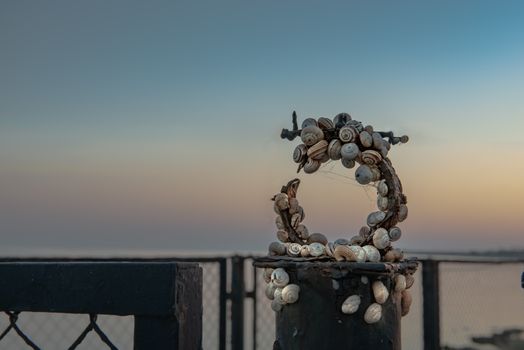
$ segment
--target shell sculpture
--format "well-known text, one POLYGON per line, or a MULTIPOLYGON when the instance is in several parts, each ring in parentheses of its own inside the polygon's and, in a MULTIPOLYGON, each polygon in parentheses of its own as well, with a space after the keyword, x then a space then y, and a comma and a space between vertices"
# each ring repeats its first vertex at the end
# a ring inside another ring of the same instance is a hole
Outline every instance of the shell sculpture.
MULTIPOLYGON (((292 157, 294 162, 298 164, 298 173, 302 170, 307 174, 312 174, 319 170, 325 162, 340 161, 345 169, 355 169, 355 179, 360 185, 375 187, 377 195, 377 210, 369 214, 366 220, 366 225, 348 239, 342 238, 330 243, 323 233, 311 233, 304 223, 305 213, 297 198, 300 179, 291 180, 272 198, 277 216, 275 221, 277 241, 270 243, 267 253, 272 256, 286 256, 287 258, 362 263, 392 263, 402 261, 403 252, 392 245, 401 238, 401 229, 396 225, 406 219, 408 214, 407 199, 403 192, 401 183, 388 156, 391 146, 408 142, 408 136, 397 137, 391 132, 382 132, 355 120, 347 113, 339 113, 332 119, 324 117, 304 119, 299 130, 296 113, 293 113, 293 130, 282 129, 281 137, 291 141, 298 137, 303 142, 295 147, 292 157)), ((377 280, 369 286, 374 302, 364 310, 364 320, 371 324, 379 321, 382 316, 382 306, 392 292, 401 298, 402 316, 407 313, 411 304, 411 295, 408 290, 414 282, 413 275, 396 274, 390 292, 382 282, 377 280)), ((284 269, 278 268, 272 271, 264 273, 264 278, 268 284, 266 294, 272 301, 272 309, 279 312, 284 305, 297 302, 300 289, 297 284, 289 284, 289 276, 284 269)), ((351 295, 341 304, 341 312, 348 315, 356 312, 360 308, 361 296, 351 295)))

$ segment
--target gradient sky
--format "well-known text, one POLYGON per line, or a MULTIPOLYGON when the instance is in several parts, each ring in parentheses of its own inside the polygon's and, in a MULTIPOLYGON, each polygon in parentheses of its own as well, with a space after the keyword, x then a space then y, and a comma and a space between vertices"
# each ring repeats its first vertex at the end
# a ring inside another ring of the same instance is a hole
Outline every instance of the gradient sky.
MULTIPOLYGON (((296 174, 291 155, 296 143, 279 140, 280 128, 291 126, 291 112, 296 109, 300 118, 330 116, 345 111, 364 123, 410 136, 410 143, 394 148, 390 154, 408 196, 410 216, 401 226, 405 234, 398 245, 407 249, 448 250, 523 248, 522 219, 524 203, 524 6, 523 2, 475 1, 259 1, 35 1, 7 0, 0 2, 0 218, 1 252, 16 254, 28 250, 63 249, 87 251, 163 250, 226 251, 263 250, 274 237, 274 216, 269 198, 296 174)), ((374 206, 375 193, 355 184, 353 173, 336 164, 330 172, 303 175, 299 198, 307 213, 306 224, 311 231, 324 232, 332 239, 354 235, 374 206)))

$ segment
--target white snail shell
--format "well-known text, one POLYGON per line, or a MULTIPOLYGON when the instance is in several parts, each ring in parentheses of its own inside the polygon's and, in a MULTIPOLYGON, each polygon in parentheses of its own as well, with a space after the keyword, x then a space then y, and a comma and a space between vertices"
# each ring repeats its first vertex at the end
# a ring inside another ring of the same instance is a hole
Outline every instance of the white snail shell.
POLYGON ((358 183, 364 185, 368 184, 374 179, 374 175, 371 169, 368 165, 360 165, 357 169, 356 168, 355 177, 358 183))
POLYGON ((302 122, 301 127, 303 129, 309 126, 318 126, 316 119, 312 118, 307 118, 302 122))
POLYGON ((301 247, 300 256, 305 257, 311 256, 310 255, 310 250, 308 245, 302 245, 301 247))
POLYGON ((333 120, 335 126, 336 126, 340 127, 344 125, 352 119, 350 115, 347 113, 340 113, 336 115, 333 120))
POLYGON ((272 273, 271 278, 271 282, 277 286, 277 287, 281 288, 285 286, 289 283, 289 276, 287 272, 282 268, 276 268, 272 273))
POLYGON ((381 258, 380 253, 376 247, 371 245, 367 245, 363 247, 362 247, 366 253, 366 255, 367 261, 374 262, 379 262, 381 258))
POLYGON ((375 301, 380 304, 386 303, 385 302, 389 296, 389 293, 385 285, 380 281, 374 281, 372 284, 372 288, 375 301))
POLYGON ((341 141, 338 139, 334 139, 329 143, 327 152, 331 160, 337 160, 341 159, 341 153, 340 155, 342 145, 341 141))
POLYGON ((408 208, 405 204, 401 204, 399 208, 398 215, 398 221, 401 222, 405 220, 407 218, 408 214, 408 208))
POLYGON ((283 305, 285 304, 285 301, 283 300, 282 293, 283 288, 279 287, 275 289, 274 296, 274 301, 275 301, 280 304, 283 305))
POLYGON ((358 309, 361 302, 361 299, 359 295, 351 295, 344 301, 342 305, 341 310, 344 314, 351 314, 355 313, 358 309))
POLYGON ((382 315, 382 307, 381 305, 377 303, 372 303, 366 310, 364 315, 364 319, 366 323, 371 324, 378 322, 381 319, 382 315))
POLYGON ((309 251, 311 256, 316 257, 322 256, 325 252, 325 247, 323 244, 316 242, 312 242, 314 243, 309 244, 309 251))
POLYGON ((268 299, 273 300, 274 298, 274 294, 277 287, 272 283, 270 281, 266 286, 265 290, 265 294, 268 299))
POLYGON ((355 143, 348 143, 341 146, 341 155, 343 159, 352 160, 356 159, 360 152, 359 148, 358 147, 355 143))
POLYGON ((354 254, 356 263, 357 262, 365 262, 366 260, 366 254, 365 250, 361 247, 357 245, 352 245, 348 247, 354 254))
POLYGON ((365 147, 371 147, 373 144, 373 140, 371 134, 370 134, 366 131, 362 131, 359 136, 361 144, 365 147))
POLYGON ((314 173, 316 171, 320 168, 321 163, 320 161, 309 158, 308 159, 303 168, 304 172, 308 174, 314 173))
POLYGON ((382 222, 385 218, 386 217, 386 213, 381 211, 376 211, 378 212, 373 212, 368 215, 367 220, 367 224, 371 227, 373 227, 377 225, 382 222))
POLYGON ((298 213, 300 209, 299 203, 297 198, 293 198, 293 197, 288 199, 289 205, 289 213, 292 214, 298 213))
POLYGON ((283 288, 281 293, 283 301, 287 304, 291 304, 296 302, 298 300, 299 296, 300 288, 298 285, 294 284, 289 284, 283 288))
POLYGON ((276 300, 272 300, 271 304, 271 308, 273 311, 278 312, 282 310, 283 306, 283 305, 276 300))
POLYGON ((309 236, 309 234, 308 230, 306 226, 302 224, 299 224, 296 229, 296 233, 298 234, 299 238, 301 238, 303 240, 307 240, 309 236))
POLYGON ((373 237, 373 244, 376 248, 380 249, 384 249, 390 245, 390 241, 389 237, 388 232, 385 228, 379 228, 374 232, 373 237))
POLYGON ((395 287, 394 288, 395 292, 401 292, 405 290, 406 288, 406 277, 403 275, 400 274, 396 275, 394 279, 394 283, 395 287))
POLYGON ((285 226, 284 224, 281 216, 277 216, 275 220, 276 227, 280 230, 285 230, 285 226))
POLYGON ((401 316, 404 316, 408 314, 413 300, 411 293, 407 290, 403 290, 401 296, 401 316))
POLYGON ((313 145, 324 138, 324 134, 322 130, 316 126, 310 125, 312 126, 307 126, 301 130, 301 138, 303 142, 306 146, 311 146, 313 145))
POLYGON ((382 161, 382 157, 380 153, 374 150, 367 150, 363 152, 362 151, 361 158, 362 162, 369 165, 376 165, 382 161))
POLYGON ((325 140, 320 140, 320 141, 316 143, 309 148, 307 152, 307 156, 312 159, 319 160, 321 160, 326 153, 328 148, 328 142, 325 140))
POLYGON ((341 161, 342 165, 346 168, 350 169, 354 167, 355 165, 355 160, 344 159, 344 157, 341 161))
POLYGON ((395 226, 390 228, 388 234, 390 238, 390 241, 395 242, 393 241, 398 241, 401 237, 401 229, 395 226))
POLYGON ((286 247, 283 243, 279 242, 271 242, 268 248, 269 254, 270 256, 274 256, 285 255, 286 251, 286 247))
POLYGON ((321 233, 314 233, 310 235, 307 241, 310 244, 316 242, 323 244, 321 245, 326 245, 328 242, 326 236, 321 233))
POLYGON ((263 273, 263 278, 266 283, 270 283, 271 277, 271 273, 272 275, 273 269, 271 268, 264 268, 263 273))
POLYGON ((289 208, 289 204, 288 195, 284 193, 278 193, 275 197, 275 199, 274 199, 276 207, 281 210, 285 210, 289 208))
POLYGON ((300 163, 306 158, 307 154, 307 146, 303 144, 299 144, 295 149, 293 153, 293 158, 294 162, 299 163, 300 163))
POLYGON ((339 131, 339 139, 343 142, 351 142, 356 141, 357 135, 358 137, 358 133, 353 127, 347 126, 343 126, 339 131))
POLYGON ((287 252, 289 256, 299 256, 301 253, 302 246, 300 244, 296 243, 290 243, 287 247, 287 252))
POLYGON ((385 180, 381 180, 383 181, 380 181, 377 187, 377 191, 380 196, 387 196, 388 192, 388 188, 387 184, 385 180))
POLYGON ((317 123, 319 128, 326 130, 333 129, 335 126, 332 120, 328 118, 324 117, 320 117, 317 123))
POLYGON ((379 210, 383 211, 387 211, 389 202, 387 197, 384 197, 379 195, 377 198, 377 206, 379 210))

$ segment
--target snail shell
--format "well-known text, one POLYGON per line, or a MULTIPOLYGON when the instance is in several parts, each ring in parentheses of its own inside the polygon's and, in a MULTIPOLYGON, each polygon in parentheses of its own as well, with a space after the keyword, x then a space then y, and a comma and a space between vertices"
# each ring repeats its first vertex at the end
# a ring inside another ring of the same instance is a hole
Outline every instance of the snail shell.
POLYGON ((314 233, 310 235, 307 241, 309 245, 310 244, 316 242, 323 244, 321 245, 326 245, 328 242, 327 238, 321 233, 314 233))
POLYGON ((282 268, 277 268, 272 272, 271 277, 271 283, 280 288, 284 287, 285 286, 289 283, 289 276, 287 272, 282 268))
POLYGON ((400 261, 403 257, 403 252, 399 249, 395 248, 390 250, 384 255, 383 260, 387 262, 393 262, 400 261))
POLYGON ((388 232, 385 228, 379 228, 374 232, 373 237, 373 244, 376 248, 380 249, 384 249, 390 245, 390 241, 389 237, 388 232))
POLYGON ((289 205, 289 212, 291 215, 299 212, 300 208, 299 203, 297 198, 290 198, 288 199, 289 205))
POLYGON ((375 166, 370 166, 370 169, 372 173, 372 181, 379 181, 381 178, 381 173, 379 169, 375 166))
POLYGON ((363 146, 366 147, 371 147, 373 144, 373 140, 371 134, 366 131, 362 131, 359 136, 360 141, 363 146))
POLYGON ((330 257, 334 257, 334 250, 335 248, 333 243, 329 241, 327 245, 325 245, 326 255, 330 257))
POLYGON ((371 169, 368 165, 360 165, 357 169, 356 168, 355 177, 358 183, 364 185, 368 184, 374 179, 374 175, 371 169))
POLYGON ((335 129, 334 128, 335 126, 332 120, 328 118, 324 117, 320 117, 318 120, 317 124, 319 125, 317 126, 323 130, 335 129))
POLYGON ((389 293, 385 285, 380 281, 374 281, 372 284, 372 288, 375 301, 380 304, 386 303, 385 302, 389 296, 389 293))
POLYGON ((377 198, 377 206, 379 210, 383 211, 387 211, 389 202, 388 203, 388 198, 379 195, 377 198))
POLYGON ((272 300, 274 299, 274 295, 275 291, 277 288, 274 284, 270 282, 270 283, 267 284, 265 290, 265 294, 268 299, 272 300))
POLYGON ((273 271, 273 269, 271 268, 264 268, 263 273, 263 278, 266 283, 270 283, 271 279, 271 275, 273 271))
POLYGON ((405 290, 406 288, 406 277, 403 275, 400 274, 396 275, 394 279, 394 283, 395 287, 394 288, 395 292, 401 292, 405 290))
POLYGON ((296 229, 302 220, 302 216, 301 213, 296 213, 291 216, 290 223, 293 228, 296 229))
POLYGON ((305 158, 306 158, 307 154, 307 149, 306 145, 302 144, 299 144, 295 149, 293 153, 293 159, 295 163, 302 163, 305 158))
POLYGON ((343 126, 339 131, 339 138, 342 142, 346 143, 347 142, 351 142, 356 141, 356 140, 358 136, 358 132, 352 127, 348 126, 343 126))
POLYGON ((405 204, 401 204, 399 208, 398 215, 398 221, 401 222, 405 220, 407 218, 408 214, 408 208, 405 204))
POLYGON ((323 153, 319 158, 318 160, 322 163, 324 163, 330 160, 330 158, 328 154, 327 153, 323 153))
POLYGON ((359 235, 356 235, 351 237, 350 242, 351 245, 359 245, 363 243, 364 242, 364 238, 363 237, 359 235))
POLYGON ((311 256, 316 257, 322 256, 325 252, 325 247, 323 244, 316 242, 312 242, 314 243, 309 244, 309 251, 311 256))
POLYGON ((319 127, 310 125, 302 129, 301 134, 301 138, 303 142, 306 146, 311 146, 315 144, 324 138, 324 134, 323 132, 319 127))
POLYGON ((289 284, 283 288, 281 293, 283 301, 287 304, 291 304, 296 302, 298 300, 299 296, 300 288, 298 285, 294 284, 289 284))
POLYGON ((378 322, 381 319, 382 315, 382 307, 381 305, 377 303, 372 303, 366 310, 364 315, 364 319, 366 323, 371 324, 378 322))
POLYGON ((359 231, 359 235, 364 239, 365 239, 370 235, 371 231, 371 229, 367 226, 362 226, 359 231))
POLYGON ((368 226, 373 227, 377 225, 382 222, 385 218, 386 217, 386 213, 381 211, 376 211, 378 212, 373 212, 369 214, 367 218, 367 222, 368 226))
POLYGON ((275 205, 276 207, 281 210, 285 210, 289 208, 289 204, 288 195, 284 193, 279 193, 274 197, 275 205))
POLYGON ((381 180, 383 181, 380 181, 377 187, 377 191, 380 196, 387 196, 388 192, 388 188, 387 184, 385 180, 381 180))
POLYGON ((300 256, 305 257, 306 257, 310 256, 310 252, 309 247, 308 245, 302 245, 301 247, 300 256))
POLYGON ((318 125, 317 121, 313 118, 306 118, 302 123, 301 128, 303 129, 310 126, 318 126, 318 125))
POLYGON ((355 160, 359 154, 360 152, 359 148, 358 147, 355 143, 348 143, 341 146, 341 155, 343 159, 351 160, 355 160))
POLYGON ((381 150, 383 147, 383 139, 381 135, 377 132, 373 132, 372 135, 373 143, 373 147, 378 150, 381 150))
POLYGON ((334 245, 349 245, 351 244, 350 241, 344 238, 340 238, 334 241, 334 245))
POLYGON ((300 255, 301 253, 302 246, 300 244, 296 243, 290 243, 287 247, 287 252, 289 256, 293 256, 295 257, 300 255))
POLYGON ((353 168, 355 165, 355 160, 344 159, 344 157, 341 161, 343 166, 349 169, 353 168))
POLYGON ((406 135, 404 135, 400 137, 400 142, 403 143, 407 143, 409 141, 409 137, 406 135))
POLYGON ((357 137, 358 135, 358 134, 364 130, 364 128, 361 122, 354 120, 349 120, 346 125, 353 127, 357 132, 357 137))
POLYGON ((375 246, 369 245, 367 245, 363 247, 363 248, 366 254, 367 261, 374 262, 379 262, 381 258, 380 252, 378 250, 375 246))
POLYGON ((273 311, 278 312, 282 310, 283 306, 283 305, 276 300, 272 300, 271 304, 271 308, 273 311))
POLYGON ((344 245, 339 245, 335 247, 334 254, 333 253, 334 257, 337 261, 356 261, 357 257, 354 250, 351 249, 350 246, 344 245))
POLYGON ((413 300, 411 293, 407 290, 403 290, 401 296, 401 316, 404 316, 408 314, 413 300))
POLYGON ((277 216, 275 220, 276 227, 280 230, 285 230, 285 226, 283 222, 283 220, 281 216, 277 216))
POLYGON ((365 126, 364 130, 368 132, 371 136, 373 134, 374 130, 373 126, 369 125, 368 125, 366 126, 365 126))
POLYGON ((309 234, 308 230, 306 226, 302 224, 299 224, 296 229, 296 233, 298 234, 299 238, 303 240, 307 240, 309 236, 309 234))
POLYGON ((341 141, 338 139, 334 139, 329 143, 328 148, 328 154, 331 160, 337 160, 341 159, 341 153, 340 155, 342 145, 341 141))
POLYGON ((380 153, 374 150, 367 150, 363 152, 362 151, 361 159, 363 163, 370 165, 376 165, 382 161, 382 157, 380 153))
POLYGON ((307 154, 308 157, 316 160, 320 160, 326 152, 328 147, 328 142, 325 140, 321 140, 312 146, 308 149, 307 154))
POLYGON ((347 314, 351 314, 355 313, 358 309, 361 302, 361 299, 359 295, 350 295, 343 303, 341 309, 342 313, 347 314))
POLYGON ((283 305, 285 304, 285 301, 283 300, 282 293, 283 288, 281 287, 279 287, 275 289, 274 296, 274 301, 275 301, 280 304, 283 305))
POLYGON ((354 253, 356 263, 357 262, 365 262, 366 260, 366 254, 365 250, 361 247, 357 245, 353 245, 349 246, 350 250, 354 253))
POLYGON ((308 174, 314 173, 316 171, 320 168, 321 163, 320 161, 309 158, 308 159, 303 168, 304 172, 308 174))
POLYGON ((335 116, 333 121, 335 126, 337 127, 341 127, 351 120, 351 116, 347 113, 340 113, 335 116))
POLYGON ((395 226, 390 228, 388 233, 391 242, 398 241, 401 237, 401 229, 395 226))
POLYGON ((383 158, 386 158, 388 154, 388 151, 390 146, 388 142, 384 140, 383 139, 383 144, 384 146, 380 149, 380 153, 383 158))
POLYGON ((408 274, 405 276, 406 280, 406 289, 407 289, 411 288, 414 283, 415 279, 412 274, 408 274))
POLYGON ((286 251, 286 247, 283 243, 279 242, 271 242, 268 248, 268 251, 270 256, 274 256, 285 255, 286 251))

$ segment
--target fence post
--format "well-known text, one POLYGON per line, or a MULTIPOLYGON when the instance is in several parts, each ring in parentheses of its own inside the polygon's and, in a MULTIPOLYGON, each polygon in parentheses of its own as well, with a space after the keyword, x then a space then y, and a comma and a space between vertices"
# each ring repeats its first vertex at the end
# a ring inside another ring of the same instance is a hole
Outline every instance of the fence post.
POLYGON ((236 255, 232 257, 232 275, 231 298, 231 322, 232 326, 231 335, 232 350, 243 350, 244 342, 244 306, 245 292, 244 269, 244 257, 236 255))
POLYGON ((440 315, 439 292, 439 265, 438 261, 430 260, 425 260, 423 263, 422 275, 423 297, 423 328, 424 350, 440 350, 440 315))

